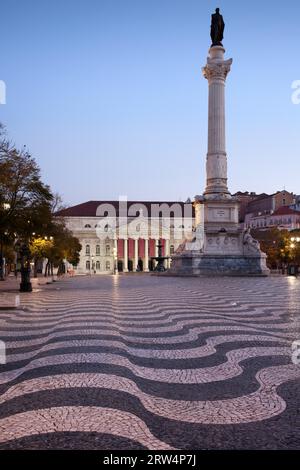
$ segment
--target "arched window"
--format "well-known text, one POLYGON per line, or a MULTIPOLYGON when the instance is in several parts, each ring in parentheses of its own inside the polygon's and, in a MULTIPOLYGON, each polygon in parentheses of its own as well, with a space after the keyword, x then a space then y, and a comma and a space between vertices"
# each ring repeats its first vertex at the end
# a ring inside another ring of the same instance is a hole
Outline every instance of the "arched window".
POLYGON ((86 262, 86 270, 90 270, 90 262, 88 259, 86 262))
POLYGON ((98 260, 96 263, 96 270, 99 271, 100 271, 101 265, 100 267, 100 263, 98 260))
POLYGON ((170 245, 170 255, 173 255, 175 250, 174 249, 174 245, 170 245))
POLYGON ((107 232, 108 232, 110 227, 107 223, 104 228, 104 231, 107 232))
POLYGON ((110 245, 106 245, 106 256, 109 256, 110 254, 110 245))
POLYGON ((91 228, 91 225, 89 224, 87 224, 83 227, 86 228, 91 228))
POLYGON ((99 257, 100 253, 100 245, 96 245, 96 255, 98 255, 99 257))
POLYGON ((90 246, 88 243, 86 246, 86 255, 90 255, 90 246))
POLYGON ((109 271, 111 269, 110 266, 110 261, 106 261, 106 271, 109 271))

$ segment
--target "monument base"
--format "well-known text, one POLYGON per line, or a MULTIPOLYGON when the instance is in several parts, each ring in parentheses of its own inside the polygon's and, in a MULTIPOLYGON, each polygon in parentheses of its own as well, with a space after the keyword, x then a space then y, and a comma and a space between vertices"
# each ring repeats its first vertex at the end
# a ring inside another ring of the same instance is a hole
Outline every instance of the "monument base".
POLYGON ((219 194, 198 196, 194 203, 196 227, 192 235, 192 239, 186 239, 178 248, 172 258, 172 265, 166 274, 176 276, 268 276, 270 272, 266 264, 266 254, 261 251, 259 242, 252 237, 249 228, 245 230, 240 227, 238 218, 239 210, 239 202, 230 195, 222 198, 219 194))
POLYGON ((257 276, 269 276, 269 270, 266 265, 266 256, 263 252, 260 256, 222 255, 210 255, 199 253, 183 252, 172 257, 172 264, 170 269, 168 270, 167 275, 174 276, 257 276))

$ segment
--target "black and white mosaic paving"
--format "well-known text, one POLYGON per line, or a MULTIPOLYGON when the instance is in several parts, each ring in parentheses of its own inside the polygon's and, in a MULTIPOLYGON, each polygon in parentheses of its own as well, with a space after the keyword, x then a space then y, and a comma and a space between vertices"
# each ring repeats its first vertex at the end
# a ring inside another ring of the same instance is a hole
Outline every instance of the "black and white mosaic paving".
POLYGON ((6 343, 7 363, 0 366, 0 449, 300 449, 300 366, 292 362, 292 343, 300 338, 300 280, 285 277, 253 278, 169 278, 138 274, 133 275, 82 277, 67 279, 30 294, 22 294, 20 306, 17 310, 0 310, 0 339, 6 343))

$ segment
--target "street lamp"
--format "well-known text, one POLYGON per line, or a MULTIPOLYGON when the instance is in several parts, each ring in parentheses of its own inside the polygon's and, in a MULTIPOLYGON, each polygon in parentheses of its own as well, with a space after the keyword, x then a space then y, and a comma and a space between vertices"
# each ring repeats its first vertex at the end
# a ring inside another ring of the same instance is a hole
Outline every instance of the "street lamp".
POLYGON ((31 271, 29 257, 30 259, 30 250, 28 244, 24 243, 23 243, 20 248, 21 267, 20 272, 21 270, 21 275, 20 292, 31 292, 32 290, 32 285, 30 281, 30 273, 31 271))
MULTIPOLYGON (((3 249, 3 233, 0 233, 0 281, 4 281, 4 266, 3 249)), ((9 203, 3 203, 3 207, 4 211, 8 211, 10 208, 11 207, 9 203)), ((5 232, 4 234, 6 234, 5 232)))
MULTIPOLYGON (((293 250, 295 249, 297 244, 300 243, 300 237, 291 237, 290 242, 291 240, 290 246, 291 250, 293 250)), ((298 271, 298 267, 297 264, 294 263, 294 265, 291 265, 289 269, 289 274, 297 276, 298 271)), ((293 261, 294 259, 295 254, 293 252, 292 257, 293 261)))

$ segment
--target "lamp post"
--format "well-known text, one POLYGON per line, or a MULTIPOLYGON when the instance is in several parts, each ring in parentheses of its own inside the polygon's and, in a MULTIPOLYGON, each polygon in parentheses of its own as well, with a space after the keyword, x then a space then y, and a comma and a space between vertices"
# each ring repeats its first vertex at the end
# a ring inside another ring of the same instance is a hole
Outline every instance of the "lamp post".
POLYGON ((4 281, 4 267, 3 250, 3 237, 1 233, 0 236, 0 281, 4 281))
MULTIPOLYGON (((4 267, 3 248, 3 234, 1 231, 0 236, 0 281, 4 281, 4 267)), ((4 211, 8 211, 10 208, 11 207, 9 203, 3 203, 2 206, 4 210, 4 211)))
POLYGON ((31 292, 32 290, 32 285, 30 281, 30 274, 31 270, 30 265, 30 250, 28 246, 28 243, 23 243, 20 247, 21 267, 20 272, 21 270, 21 275, 20 292, 31 292))
POLYGON ((5 280, 4 277, 5 266, 4 265, 3 248, 3 235, 1 232, 0 237, 0 281, 4 281, 5 280))
MULTIPOLYGON (((291 237, 290 241, 291 239, 290 247, 292 251, 296 248, 298 242, 299 244, 300 242, 300 237, 291 237)), ((297 276, 298 272, 298 266, 295 264, 293 264, 293 265, 289 267, 289 274, 297 276)), ((293 254, 293 260, 294 258, 294 252, 293 254)))

